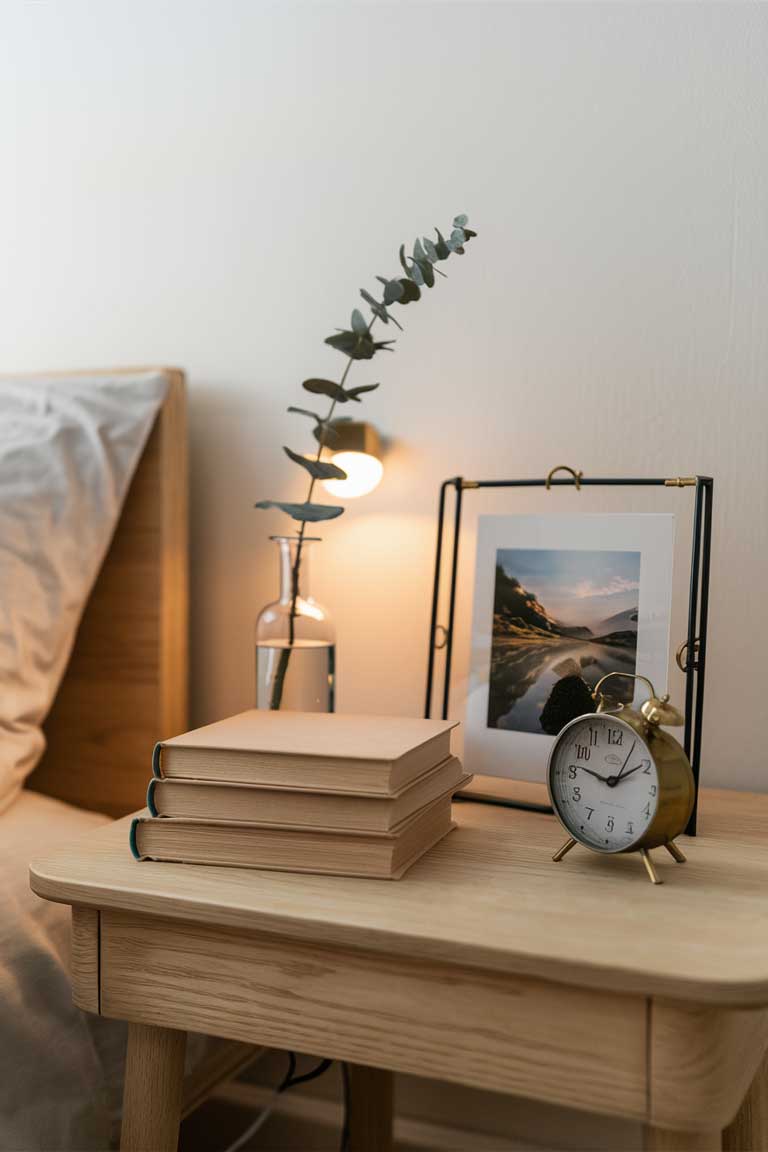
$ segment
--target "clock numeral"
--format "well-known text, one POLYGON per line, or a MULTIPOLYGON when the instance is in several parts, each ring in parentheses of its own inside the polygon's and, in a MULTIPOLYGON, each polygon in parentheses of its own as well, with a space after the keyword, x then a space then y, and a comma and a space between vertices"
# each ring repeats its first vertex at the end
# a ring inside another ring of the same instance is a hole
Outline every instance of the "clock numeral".
POLYGON ((650 788, 650 796, 655 797, 657 793, 657 786, 655 785, 651 785, 650 788))
POLYGON ((651 768, 650 760, 644 760, 640 762, 645 765, 643 770, 643 774, 650 774, 651 768))
POLYGON ((578 770, 576 765, 569 765, 568 768, 568 776, 570 780, 576 779, 578 770))
POLYGON ((574 802, 579 802, 581 799, 581 789, 578 785, 572 789, 572 798, 574 802))
POLYGON ((623 742, 623 730, 619 729, 614 729, 608 728, 608 745, 621 746, 623 742))
POLYGON ((647 820, 650 815, 650 802, 648 802, 642 811, 647 820))
POLYGON ((609 817, 606 824, 606 831, 612 832, 614 828, 614 817, 609 817))
POLYGON ((594 809, 589 807, 586 807, 587 816, 587 820, 590 820, 593 813, 594 813, 594 809))
POLYGON ((590 748, 586 745, 577 744, 575 745, 576 759, 579 760, 589 760, 591 755, 590 748))
POLYGON ((633 822, 628 820, 626 830, 626 834, 633 834, 633 822))
POLYGON ((597 729, 590 726, 589 729, 589 740, 590 746, 597 746, 598 742, 598 733, 597 729))

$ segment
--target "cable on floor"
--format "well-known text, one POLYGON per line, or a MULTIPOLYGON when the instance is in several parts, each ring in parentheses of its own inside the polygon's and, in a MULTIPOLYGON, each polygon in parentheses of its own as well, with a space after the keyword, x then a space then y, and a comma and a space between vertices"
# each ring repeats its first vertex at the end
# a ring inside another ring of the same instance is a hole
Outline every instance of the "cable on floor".
MULTIPOLYGON (((291 1088, 315 1079, 324 1074, 334 1062, 329 1059, 322 1059, 312 1070, 300 1075, 296 1076, 297 1062, 295 1053, 288 1052, 288 1069, 284 1078, 274 1090, 268 1101, 253 1121, 241 1134, 237 1139, 226 1148, 224 1152, 238 1152, 263 1126, 273 1113, 282 1094, 291 1088)), ((344 1096, 344 1125, 342 1133, 342 1148, 346 1148, 347 1114, 346 1064, 342 1066, 345 1087, 344 1096)))

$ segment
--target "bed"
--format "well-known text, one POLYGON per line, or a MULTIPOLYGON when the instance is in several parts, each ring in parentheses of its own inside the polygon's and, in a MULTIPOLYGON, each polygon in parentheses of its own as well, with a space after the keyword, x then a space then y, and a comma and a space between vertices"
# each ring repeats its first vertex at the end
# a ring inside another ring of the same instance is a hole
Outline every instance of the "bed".
MULTIPOLYGON (((148 372, 162 375, 165 390, 136 466, 111 541, 85 606, 68 663, 45 724, 46 751, 21 791, 0 814, 0 1150, 104 1149, 114 1142, 125 1038, 121 1027, 83 1014, 72 1005, 68 977, 70 941, 67 908, 39 900, 28 889, 27 860, 57 839, 70 839, 109 819, 143 806, 152 745, 159 739, 184 730, 187 725, 187 461, 184 375, 180 370, 164 368, 93 374, 112 379, 148 372)), ((219 1048, 200 1064, 200 1045, 192 1046, 199 1065, 189 1084, 189 1105, 204 1095, 207 1087, 245 1062, 244 1046, 219 1048)), ((69 377, 63 374, 55 384, 66 390, 69 377)))

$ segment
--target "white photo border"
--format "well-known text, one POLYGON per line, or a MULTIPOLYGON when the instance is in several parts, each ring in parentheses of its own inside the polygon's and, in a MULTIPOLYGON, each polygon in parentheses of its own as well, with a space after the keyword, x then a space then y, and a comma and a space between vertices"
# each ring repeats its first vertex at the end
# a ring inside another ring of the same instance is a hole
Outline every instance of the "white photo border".
MULTIPOLYGON (((658 693, 666 692, 669 662, 675 517, 673 513, 642 513, 608 514, 599 513, 575 515, 482 515, 478 517, 477 542, 469 676, 464 716, 464 762, 468 772, 543 783, 548 756, 555 737, 534 733, 487 727, 496 561, 499 549, 536 549, 637 552, 641 553, 636 674, 648 677, 658 693)), ((647 697, 647 689, 639 683, 633 696, 636 704, 647 697)))

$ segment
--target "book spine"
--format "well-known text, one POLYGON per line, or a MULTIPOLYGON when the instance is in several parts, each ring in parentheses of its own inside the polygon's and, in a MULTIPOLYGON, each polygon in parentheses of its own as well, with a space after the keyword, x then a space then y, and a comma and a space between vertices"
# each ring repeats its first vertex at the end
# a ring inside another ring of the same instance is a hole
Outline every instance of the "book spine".
POLYGON ((137 827, 142 822, 140 817, 135 817, 131 822, 129 830, 129 844, 131 852, 136 860, 141 861, 143 858, 139 851, 137 841, 137 827))
POLYGON ((153 817, 158 817, 159 815, 154 799, 154 792, 158 781, 157 777, 153 776, 149 780, 146 797, 146 806, 153 817))
POLYGON ((161 762, 162 743, 157 743, 153 749, 152 760, 152 771, 154 778, 162 779, 161 762))

